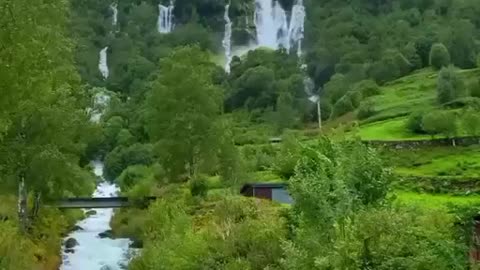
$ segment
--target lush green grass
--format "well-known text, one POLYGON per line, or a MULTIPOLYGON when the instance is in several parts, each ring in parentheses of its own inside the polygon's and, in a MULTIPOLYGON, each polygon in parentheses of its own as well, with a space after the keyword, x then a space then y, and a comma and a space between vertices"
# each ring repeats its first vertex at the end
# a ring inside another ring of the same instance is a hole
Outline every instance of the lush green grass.
MULTIPOLYGON (((410 75, 391 82, 381 87, 381 94, 376 96, 371 97, 366 100, 373 104, 376 113, 370 117, 362 121, 359 130, 359 134, 362 139, 369 140, 407 140, 428 138, 430 136, 414 134, 408 131, 405 127, 405 122, 410 114, 415 111, 422 110, 431 110, 438 107, 436 100, 436 89, 438 73, 430 69, 424 69, 416 72, 410 75)), ((477 79, 480 72, 480 68, 470 70, 458 70, 460 77, 464 80, 465 85, 469 85, 472 81, 477 79)))
POLYGON ((406 205, 417 207, 428 208, 432 209, 441 208, 445 208, 451 206, 467 206, 480 205, 480 196, 477 195, 473 196, 457 196, 441 195, 423 194, 411 192, 395 192, 396 197, 396 201, 406 205))
POLYGON ((470 147, 433 147, 424 149, 406 150, 392 150, 384 153, 390 164, 394 167, 396 172, 403 175, 424 176, 452 176, 473 178, 480 177, 480 146, 472 146, 470 147))
POLYGON ((376 113, 370 121, 377 119, 386 119, 397 116, 405 115, 420 108, 420 106, 425 109, 435 107, 435 92, 437 76, 437 73, 429 69, 419 71, 413 74, 394 81, 382 87, 381 94, 370 98, 369 101, 373 102, 376 113))
POLYGON ((399 118, 391 119, 373 123, 368 124, 360 126, 358 131, 358 135, 364 140, 410 140, 427 139, 431 137, 427 135, 422 135, 411 133, 406 127, 407 117, 401 117, 399 118))

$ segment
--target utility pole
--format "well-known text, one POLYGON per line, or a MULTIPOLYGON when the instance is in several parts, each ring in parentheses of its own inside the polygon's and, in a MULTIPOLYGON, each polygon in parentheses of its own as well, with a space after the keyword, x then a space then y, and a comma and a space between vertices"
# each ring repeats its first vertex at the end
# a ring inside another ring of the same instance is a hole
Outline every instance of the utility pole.
POLYGON ((322 121, 321 106, 320 97, 318 97, 317 104, 317 110, 318 120, 318 124, 320 131, 322 128, 322 121))

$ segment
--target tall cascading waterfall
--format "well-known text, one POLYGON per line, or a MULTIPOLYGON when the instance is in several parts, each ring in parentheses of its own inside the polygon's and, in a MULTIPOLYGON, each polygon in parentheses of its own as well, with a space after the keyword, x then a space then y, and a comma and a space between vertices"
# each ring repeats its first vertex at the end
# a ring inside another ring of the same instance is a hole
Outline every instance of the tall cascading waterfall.
POLYGON ((224 38, 222 42, 222 44, 225 50, 226 63, 225 67, 225 71, 230 74, 230 64, 232 59, 231 46, 232 26, 232 22, 229 16, 229 10, 230 4, 225 5, 225 13, 224 17, 225 23, 225 31, 224 38))
POLYGON ((112 25, 115 26, 117 25, 118 21, 118 5, 117 3, 113 3, 110 5, 110 9, 111 9, 113 14, 112 21, 112 25))
POLYGON ((277 1, 267 0, 256 0, 255 5, 256 5, 254 22, 256 27, 257 35, 257 43, 259 46, 263 46, 275 49, 279 49, 279 45, 285 45, 285 37, 288 33, 288 25, 286 13, 277 1))
POLYGON ((170 33, 173 29, 173 14, 174 6, 173 1, 170 1, 170 2, 169 6, 165 6, 161 4, 159 6, 158 28, 158 32, 163 33, 170 33))
POLYGON ((99 70, 105 80, 106 79, 109 77, 109 70, 108 66, 107 59, 108 46, 106 47, 100 51, 99 62, 99 70))
POLYGON ((306 16, 303 0, 296 0, 292 8, 290 19, 289 21, 285 11, 277 1, 269 0, 256 0, 254 5, 256 5, 254 22, 257 30, 257 45, 276 49, 281 47, 285 48, 289 51, 293 46, 297 46, 297 53, 301 55, 301 45, 303 38, 305 16, 306 16))
POLYGON ((287 49, 290 50, 291 46, 297 46, 297 54, 299 57, 302 53, 302 42, 304 38, 304 28, 306 13, 304 5, 302 0, 296 0, 292 8, 288 36, 288 44, 287 49))

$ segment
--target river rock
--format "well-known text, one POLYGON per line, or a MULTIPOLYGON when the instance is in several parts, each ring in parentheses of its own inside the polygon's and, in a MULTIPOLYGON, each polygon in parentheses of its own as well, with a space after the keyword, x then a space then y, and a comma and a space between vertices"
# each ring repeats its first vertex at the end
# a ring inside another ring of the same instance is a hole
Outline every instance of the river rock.
POLYGON ((67 249, 66 248, 65 253, 73 253, 71 254, 75 253, 74 249, 67 249))
POLYGON ((83 229, 83 228, 77 225, 76 225, 71 229, 74 231, 82 231, 83 229))
POLYGON ((98 234, 99 237, 103 239, 104 238, 113 238, 113 234, 112 230, 108 230, 104 232, 98 234))
POLYGON ((93 216, 91 215, 96 215, 97 213, 97 211, 95 210, 90 210, 88 211, 84 214, 88 217, 93 216))
POLYGON ((78 241, 74 238, 70 238, 65 241, 65 245, 66 249, 71 249, 76 246, 78 245, 78 241))
POLYGON ((130 243, 129 248, 139 249, 143 248, 143 241, 139 239, 132 239, 132 242, 130 243))

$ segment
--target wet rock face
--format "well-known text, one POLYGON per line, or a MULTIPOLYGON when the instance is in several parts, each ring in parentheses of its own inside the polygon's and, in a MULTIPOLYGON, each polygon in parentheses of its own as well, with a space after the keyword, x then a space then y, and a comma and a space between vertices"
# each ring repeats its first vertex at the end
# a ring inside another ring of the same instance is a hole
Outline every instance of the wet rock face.
POLYGON ((74 238, 70 238, 65 241, 65 248, 68 250, 73 248, 78 245, 78 241, 74 238))

